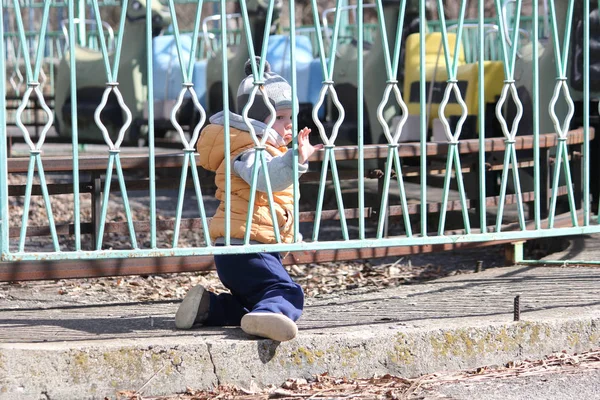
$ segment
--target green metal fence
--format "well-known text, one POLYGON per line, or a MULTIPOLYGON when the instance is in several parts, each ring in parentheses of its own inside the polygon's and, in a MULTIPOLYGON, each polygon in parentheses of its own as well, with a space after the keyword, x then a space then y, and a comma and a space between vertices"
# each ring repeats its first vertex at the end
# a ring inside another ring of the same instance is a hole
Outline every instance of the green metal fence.
MULTIPOLYGON (((590 168, 592 133, 590 117, 598 118, 590 88, 590 8, 597 5, 583 0, 583 90, 576 94, 583 108, 577 113, 569 80, 575 0, 549 0, 549 16, 541 15, 536 1, 531 16, 521 17, 522 0, 513 3, 514 15, 508 17, 504 1, 496 0, 494 16, 485 15, 484 1, 479 2, 478 19, 466 20, 466 1, 461 1, 458 21, 428 21, 425 0, 416 3, 420 31, 410 38, 403 35, 410 1, 373 1, 378 23, 367 25, 364 20, 364 1, 356 0, 356 26, 342 27, 342 2, 338 0, 331 28, 324 29, 316 0, 311 1, 314 35, 322 84, 313 108, 314 138, 319 137, 325 148, 310 163, 319 180, 313 198, 299 198, 301 183, 297 165, 298 143, 295 133, 291 148, 295 159, 293 215, 287 217, 294 227, 294 243, 282 243, 278 224, 274 224, 275 244, 254 244, 246 233, 241 244, 231 239, 231 169, 229 104, 230 62, 234 46, 221 39, 211 56, 220 58, 225 135, 224 246, 218 246, 207 237, 210 218, 205 187, 198 171, 195 144, 208 117, 192 83, 195 62, 205 56, 197 51, 198 42, 193 40, 189 58, 184 56, 177 12, 180 2, 167 1, 123 0, 122 4, 68 1, 63 3, 3 1, 2 6, 0 53, 2 123, 0 127, 0 248, 2 261, 87 259, 182 256, 275 251, 281 252, 425 245, 518 240, 600 232, 592 209, 598 201, 590 168), (151 50, 156 27, 170 25, 177 47, 183 83, 171 120, 179 136, 181 163, 169 244, 158 241, 159 221, 165 221, 157 207, 157 174, 151 50), (68 94, 70 98, 72 214, 66 223, 70 229, 59 234, 45 172, 53 163, 43 155, 52 131, 55 111, 46 106, 49 94, 41 89, 48 54, 55 54, 61 68, 69 68, 68 94), (106 146, 101 205, 93 246, 82 246, 79 133, 84 112, 79 105, 86 84, 79 75, 85 58, 102 75, 93 119, 106 146), (123 144, 132 125, 139 93, 127 95, 131 69, 141 73, 147 113, 147 220, 134 219, 122 158, 123 144), (16 124, 28 147, 28 164, 21 203, 9 200, 6 100, 13 81, 12 55, 17 51, 22 56, 23 90, 16 92, 21 102, 15 113, 16 124), (106 247, 111 198, 122 203, 128 246, 115 250, 106 247), (184 201, 193 196, 199 223, 195 225, 204 239, 198 246, 180 246, 184 201), (31 199, 39 194, 43 200, 48 241, 44 247, 29 237, 31 199), (46 117, 42 130, 35 142, 23 122, 30 99, 36 99, 46 117), (75 24, 86 4, 91 8, 98 47, 80 52, 90 30, 75 24), (437 88, 427 72, 436 67, 445 70, 436 116, 428 112, 429 90, 437 88), (119 25, 114 31, 114 50, 109 49, 107 32, 101 17, 101 6, 114 6, 119 12, 119 25), (57 6, 65 10, 66 43, 58 47, 48 27, 57 6), (176 114, 184 98, 191 98, 199 120, 185 133, 176 114), (380 159, 378 198, 370 203, 367 162, 372 159, 380 159), (344 82, 354 87, 354 96, 340 96, 339 72, 357 79, 344 82), (36 33, 23 19, 32 6, 41 12, 36 33), (489 157, 499 136, 503 146, 495 175, 489 157), (347 157, 349 149, 336 145, 347 134, 357 143, 355 157, 347 157), (145 57, 126 67, 120 61, 143 46, 145 57), (118 107, 119 127, 102 116, 108 105, 118 107), (357 38, 339 51, 342 29, 349 29, 357 38), (542 140, 554 140, 552 167, 543 151, 542 140), (489 65, 500 65, 501 76, 488 85, 489 65), (564 206, 569 222, 557 225, 557 209, 564 206), (439 49, 440 60, 428 65, 429 48, 439 49), (377 144, 367 145, 367 132, 380 132, 377 144), (457 211, 459 223, 448 229, 448 214, 457 211), (376 115, 381 126, 367 126, 367 114, 376 115), (399 84, 412 74, 419 74, 413 86, 399 84), (8 32, 6 15, 15 16, 14 32, 8 32), (418 71, 404 69, 409 60, 418 60, 418 71), (357 124, 347 126, 347 113, 356 115, 357 124), (582 146, 578 159, 568 143, 582 146), (377 89, 378 103, 364 100, 377 89), (418 143, 406 143, 405 137, 417 134, 418 143), (445 137, 441 142, 432 140, 436 130, 445 137), (139 242, 140 229, 149 235, 147 241, 139 242), (570 141, 580 126, 581 141, 570 141), (325 103, 330 107, 325 116, 318 112, 325 103), (301 218, 309 207, 313 221, 301 218), (550 32, 542 31, 543 21, 549 21, 550 32), (326 213, 328 236, 322 237, 326 213), (378 33, 368 40, 372 27, 378 27, 378 33), (143 37, 143 43, 132 43, 132 37, 143 37), (418 43, 414 52, 409 52, 409 43, 418 43), (434 199, 434 188, 441 189, 441 196, 434 199), (476 136, 463 139, 468 130, 476 136), (441 171, 434 180, 431 170, 441 171), (192 193, 185 190, 191 180, 192 193), (470 89, 476 97, 467 98, 470 89)), ((238 46, 247 46, 254 78, 253 98, 262 86, 273 15, 287 12, 289 21, 296 21, 295 1, 290 0, 281 11, 273 0, 262 10, 261 2, 243 1, 239 3, 243 29, 238 46), (255 31, 257 15, 264 17, 264 31, 255 31)), ((260 168, 266 171, 265 138, 258 137, 246 118, 256 153, 248 210, 254 210, 260 168)), ((288 27, 292 96, 296 97, 303 82, 298 81, 297 26, 288 27)), ((201 37, 203 1, 197 1, 191 37, 201 37)), ((266 174, 266 192, 272 220, 277 220, 273 192, 266 174)), ((227 20, 227 1, 215 1, 221 21, 227 20)), ((230 26, 222 22, 218 28, 221 38, 230 37, 230 26)), ((253 217, 249 212, 244 226, 249 233, 253 217)), ((299 131, 295 102, 293 132, 299 131)), ((443 1, 437 0, 438 10, 443 10, 443 1)))

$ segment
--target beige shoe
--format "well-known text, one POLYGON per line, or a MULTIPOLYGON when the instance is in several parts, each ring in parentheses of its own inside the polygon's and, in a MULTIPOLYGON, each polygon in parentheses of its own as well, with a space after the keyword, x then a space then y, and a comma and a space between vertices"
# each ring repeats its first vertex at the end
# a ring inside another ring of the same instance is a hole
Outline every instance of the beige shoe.
POLYGON ((175 318, 175 324, 178 329, 190 329, 195 324, 202 324, 208 317, 210 302, 210 294, 203 286, 199 285, 192 288, 186 295, 178 309, 175 318))
POLYGON ((292 340, 297 334, 297 327, 293 320, 282 314, 261 312, 251 312, 243 316, 241 322, 241 327, 243 331, 251 335, 272 339, 273 340, 282 342, 292 340))

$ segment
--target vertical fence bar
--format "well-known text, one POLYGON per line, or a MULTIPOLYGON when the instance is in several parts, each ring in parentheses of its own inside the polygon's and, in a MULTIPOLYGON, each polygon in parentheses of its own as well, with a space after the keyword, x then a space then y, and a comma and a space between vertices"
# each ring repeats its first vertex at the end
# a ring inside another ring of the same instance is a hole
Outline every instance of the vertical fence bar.
POLYGON ((31 195, 35 161, 35 156, 30 155, 27 177, 27 181, 24 202, 21 228, 20 233, 18 249, 19 252, 23 252, 26 235, 27 226, 31 195))
MULTIPOLYGON (((46 37, 50 8, 50 2, 45 4, 42 16, 42 20, 40 26, 40 31, 38 37, 37 49, 35 53, 36 55, 34 71, 34 79, 39 82, 39 77, 44 56, 46 37)), ((39 99, 40 101, 43 99, 39 99)))
MULTIPOLYGON (((86 0, 71 0, 76 2, 76 18, 79 18, 79 21, 85 21, 86 0)), ((80 46, 85 46, 86 39, 85 24, 83 23, 79 23, 77 31, 77 41, 80 46)))
POLYGON ((155 149, 154 124, 154 99, 152 41, 152 7, 147 4, 146 11, 146 64, 148 80, 147 92, 148 96, 148 133, 149 177, 150 211, 149 217, 150 221, 150 247, 154 249, 157 248, 156 207, 156 184, 155 149))
MULTIPOLYGON (((49 68, 49 74, 48 83, 50 86, 50 95, 53 96, 55 95, 54 89, 55 85, 54 76, 55 78, 55 70, 54 63, 50 63, 49 68)), ((52 37, 48 39, 48 51, 50 55, 50 57, 55 57, 58 53, 58 49, 55 45, 55 39, 56 38, 52 37)))
POLYGON ((583 33, 583 46, 584 50, 583 59, 583 119, 584 126, 583 161, 583 179, 584 183, 583 190, 583 208, 584 218, 583 225, 588 226, 590 222, 590 156, 590 146, 589 142, 590 126, 590 92, 589 67, 590 59, 589 52, 590 30, 590 0, 584 0, 583 33))
POLYGON ((292 106, 292 132, 293 138, 292 142, 293 160, 293 176, 294 180, 293 187, 293 192, 294 206, 293 204, 294 224, 293 239, 296 243, 299 238, 299 229, 300 225, 299 220, 300 219, 299 206, 300 193, 299 188, 298 153, 298 120, 297 116, 298 110, 297 90, 296 61, 295 55, 296 51, 295 0, 289 0, 289 11, 290 29, 289 33, 290 49, 291 83, 292 97, 293 101, 292 106))
MULTIPOLYGON (((122 5, 123 8, 120 19, 119 24, 119 36, 117 40, 117 44, 116 48, 114 52, 114 57, 112 71, 112 77, 111 82, 118 82, 119 65, 121 56, 123 40, 125 35, 125 23, 127 19, 127 8, 129 4, 129 0, 123 0, 122 5)), ((104 51, 108 54, 106 49, 105 40, 104 41, 105 36, 103 32, 99 9, 95 11, 98 13, 97 19, 97 26, 99 30, 99 34, 102 39, 104 51)), ((97 5, 97 2, 94 3, 97 5)))
POLYGON ((20 2, 13 0, 14 11, 16 17, 17 37, 20 43, 18 47, 20 48, 23 54, 23 60, 25 65, 26 78, 26 82, 30 82, 33 80, 32 75, 30 57, 29 51, 26 46, 26 37, 25 30, 22 18, 21 11, 20 2))
MULTIPOLYGON (((534 223, 535 229, 541 229, 540 174, 540 167, 540 149, 539 145, 540 123, 539 124, 540 111, 539 96, 540 92, 539 87, 539 53, 538 49, 539 31, 539 5, 537 1, 533 1, 533 61, 532 65, 533 69, 533 125, 534 155, 534 166, 533 170, 534 176, 534 223)), ((548 199, 544 199, 545 205, 548 199)))
MULTIPOLYGON (((359 239, 363 240, 365 236, 364 203, 364 125, 364 70, 363 66, 364 62, 364 23, 363 0, 358 0, 357 7, 357 16, 358 22, 357 27, 358 31, 357 79, 357 116, 358 130, 357 134, 358 152, 358 175, 359 183, 358 187, 359 223, 359 239)), ((385 52, 389 51, 386 47, 385 52)))
MULTIPOLYGON (((33 31, 34 23, 34 15, 35 11, 33 6, 34 4, 34 0, 29 0, 24 3, 26 8, 28 17, 28 25, 30 30, 33 31)), ((28 46, 28 50, 31 56, 34 52, 35 42, 35 38, 32 34, 27 40, 28 46)), ((26 38, 28 36, 26 33, 26 38)))
MULTIPOLYGON (((479 163, 479 207, 480 229, 481 233, 487 233, 486 202, 486 170, 485 163, 486 159, 485 146, 485 85, 479 84, 479 146, 480 150, 478 159, 479 163)), ((485 1, 479 0, 478 23, 478 48, 479 54, 478 58, 479 62, 478 69, 478 79, 480 83, 485 81, 484 61, 485 59, 485 34, 484 30, 485 18, 485 1)))
MULTIPOLYGON (((9 239, 8 201, 7 144, 8 143, 6 123, 6 65, 4 31, 4 18, 0 18, 0 112, 1 119, 0 124, 0 188, 0 261, 9 250, 9 239)), ((6 12, 4 1, 0 5, 0 13, 4 16, 6 12)))
POLYGON ((320 19, 318 13, 318 8, 316 0, 311 0, 311 5, 315 30, 315 36, 317 41, 317 45, 319 50, 318 52, 321 62, 321 67, 323 76, 326 80, 328 76, 328 72, 323 38, 322 36, 324 31, 321 28, 320 19))
POLYGON ((420 182, 421 186, 420 201, 421 225, 421 235, 426 238, 427 235, 427 169, 427 159, 426 155, 427 145, 428 119, 426 103, 427 96, 426 91, 426 77, 425 54, 425 42, 427 30, 427 26, 425 1, 421 0, 419 6, 420 26, 419 31, 420 38, 419 42, 420 64, 420 150, 421 154, 420 163, 420 182))
POLYGON ((228 89, 229 85, 228 72, 227 33, 226 4, 226 0, 221 0, 220 4, 221 6, 220 12, 221 20, 220 28, 221 30, 221 42, 222 82, 222 93, 224 117, 224 152, 225 174, 225 225, 224 229, 225 245, 229 246, 231 242, 230 233, 231 199, 231 172, 230 141, 229 96, 228 89))
POLYGON ((104 187, 102 204, 100 221, 96 239, 96 250, 101 250, 102 246, 105 224, 108 208, 108 203, 110 191, 110 186, 112 179, 114 157, 114 153, 109 153, 108 163, 105 176, 105 187, 104 187))
MULTIPOLYGON (((600 212, 597 212, 598 215, 596 217, 596 222, 600 222, 600 212)), ((600 116, 600 100, 598 103, 598 108, 597 110, 599 118, 600 116)), ((600 10, 600 0, 597 0, 598 6, 599 12, 600 10)), ((596 204, 598 204, 599 200, 597 199, 595 199, 596 204)))
MULTIPOLYGON (((79 166, 78 123, 76 73, 76 57, 70 56, 70 77, 71 105, 72 149, 73 181, 74 210, 75 246, 76 251, 81 251, 81 234, 80 211, 79 180, 79 166)), ((74 0, 68 0, 68 13, 69 19, 68 24, 69 36, 68 34, 69 46, 70 51, 72 55, 76 45, 75 38, 75 28, 74 19, 75 17, 74 0)))
POLYGON ((209 233, 208 222, 206 215, 199 176, 197 166, 195 160, 194 153, 190 151, 189 156, 190 162, 195 191, 197 198, 198 209, 199 209, 202 220, 203 233, 205 238, 206 246, 212 246, 211 238, 209 233))
POLYGON ((119 182, 121 192, 121 196, 125 207, 125 212, 132 245, 133 249, 138 248, 137 242, 132 215, 131 214, 125 180, 122 167, 120 162, 120 158, 118 152, 115 156, 115 165, 119 182))
MULTIPOLYGON (((255 160, 252 171, 252 175, 250 187, 251 187, 248 210, 252 210, 254 207, 256 194, 256 190, 259 168, 259 157, 255 157, 255 160)), ((246 224, 246 228, 244 236, 244 245, 249 244, 251 233, 252 213, 249 211, 247 214, 246 224)))

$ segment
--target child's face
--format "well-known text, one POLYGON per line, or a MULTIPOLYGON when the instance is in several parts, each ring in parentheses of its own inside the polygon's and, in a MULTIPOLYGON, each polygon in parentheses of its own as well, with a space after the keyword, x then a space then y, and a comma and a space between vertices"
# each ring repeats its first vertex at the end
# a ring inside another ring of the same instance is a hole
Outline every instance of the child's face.
MULTIPOLYGON (((290 143, 292 139, 292 109, 276 110, 275 121, 272 127, 284 140, 286 144, 290 143)), ((271 115, 269 115, 264 122, 268 124, 271 119, 271 115)))

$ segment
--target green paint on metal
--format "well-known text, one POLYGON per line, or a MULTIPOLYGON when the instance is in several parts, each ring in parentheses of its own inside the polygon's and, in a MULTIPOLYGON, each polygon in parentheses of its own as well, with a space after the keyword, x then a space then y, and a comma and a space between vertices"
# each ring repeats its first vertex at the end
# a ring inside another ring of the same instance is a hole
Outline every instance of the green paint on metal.
POLYGON ((583 37, 583 123, 584 133, 583 156, 583 223, 586 227, 590 222, 590 133, 590 89, 589 85, 590 79, 590 56, 589 52, 590 34, 590 0, 584 0, 583 37))
MULTIPOLYGON (((402 131, 408 117, 408 109, 398 86, 397 77, 399 65, 399 58, 406 6, 406 0, 403 0, 400 5, 398 23, 395 40, 393 62, 390 58, 384 11, 380 0, 377 4, 377 10, 380 28, 380 34, 384 51, 384 58, 387 76, 387 85, 381 102, 377 110, 378 118, 383 128, 384 135, 388 142, 388 153, 385 168, 383 190, 381 194, 381 201, 377 232, 377 237, 382 238, 386 221, 387 209, 387 204, 389 200, 389 191, 391 179, 392 166, 394 166, 398 183, 406 235, 412 237, 412 231, 408 209, 405 186, 403 180, 401 164, 398 151, 398 146, 402 131), (392 134, 388 125, 383 116, 383 110, 388 101, 392 90, 397 102, 402 110, 402 115, 395 132, 392 134)), ((358 104, 362 104, 361 99, 358 104)))
MULTIPOLYGON (((273 17, 273 3, 271 3, 267 12, 267 21, 264 34, 262 50, 259 65, 256 65, 256 59, 254 53, 254 45, 250 34, 247 39, 248 45, 248 51, 250 54, 250 62, 254 76, 253 88, 247 103, 242 110, 242 116, 248 127, 251 136, 255 146, 255 152, 254 165, 252 171, 252 183, 250 186, 250 198, 248 210, 254 210, 254 205, 256 198, 256 186, 258 182, 258 174, 261 168, 263 170, 269 205, 269 209, 273 223, 273 231, 277 243, 281 243, 281 237, 279 233, 279 227, 275 210, 275 203, 273 199, 273 191, 271 187, 271 180, 268 173, 267 162, 266 156, 264 151, 268 136, 266 132, 259 140, 248 116, 249 111, 256 98, 259 89, 262 93, 261 98, 269 110, 271 117, 267 125, 266 130, 271 129, 276 120, 275 116, 276 114, 275 109, 268 99, 263 87, 266 56, 269 39, 268 31, 273 17)), ((249 211, 246 217, 246 232, 244 236, 244 243, 249 244, 252 227, 253 212, 249 211)), ((246 20, 247 32, 249 32, 249 21, 246 20)), ((247 18, 246 13, 243 17, 247 18)))
MULTIPOLYGON (((359 155, 358 162, 358 170, 357 174, 358 180, 359 230, 359 239, 365 239, 365 221, 364 210, 365 206, 364 185, 364 121, 365 116, 364 103, 364 58, 362 55, 364 54, 364 23, 363 0, 358 0, 357 4, 358 14, 358 42, 357 53, 362 56, 357 57, 357 120, 358 126, 357 139, 359 155)), ((347 18, 343 21, 346 26, 348 22, 347 18)), ((386 46, 385 53, 388 53, 388 48, 386 46)))
MULTIPOLYGON (((290 67, 291 77, 290 81, 292 98, 293 99, 292 108, 292 141, 293 163, 293 197, 294 201, 293 210, 294 220, 293 231, 293 242, 299 241, 300 235, 299 229, 300 213, 299 203, 300 199, 299 169, 298 166, 298 111, 299 107, 297 94, 298 90, 297 85, 296 39, 296 28, 295 24, 291 24, 289 30, 290 54, 290 67)), ((289 0, 289 11, 290 21, 296 21, 295 10, 295 0, 289 0)))
POLYGON ((117 171, 120 188, 129 230, 131 244, 134 249, 137 249, 137 242, 130 208, 128 199, 127 192, 118 150, 111 150, 109 153, 108 165, 107 165, 105 185, 104 189, 99 230, 97 234, 96 250, 101 250, 103 241, 104 230, 108 209, 110 192, 112 180, 113 168, 117 171))
POLYGON ((29 163, 26 187, 25 203, 23 207, 22 223, 21 228, 19 244, 19 252, 24 252, 25 243, 28 221, 33 181, 33 177, 35 172, 36 165, 38 169, 38 174, 45 204, 52 238, 55 251, 60 251, 58 241, 53 215, 43 168, 39 151, 31 150, 30 152, 29 163))
POLYGON ((397 181, 400 193, 400 197, 405 229, 405 233, 407 237, 412 237, 412 231, 407 201, 405 188, 402 175, 402 171, 397 144, 388 144, 388 154, 385 168, 384 181, 384 188, 382 194, 379 219, 378 223, 377 234, 377 238, 383 238, 383 232, 385 224, 385 219, 389 195, 390 180, 392 165, 395 165, 397 181))
MULTIPOLYGON (((37 167, 46 213, 48 218, 53 247, 56 252, 60 251, 50 200, 40 153, 46 137, 52 123, 52 112, 44 100, 44 96, 40 88, 39 78, 44 51, 45 41, 51 3, 47 2, 44 7, 40 29, 39 40, 37 46, 34 68, 32 70, 29 51, 26 47, 25 31, 19 1, 13 1, 21 47, 24 57, 27 82, 27 88, 23 95, 23 99, 15 114, 16 124, 23 134, 24 139, 29 147, 29 163, 26 188, 26 196, 23 211, 19 245, 19 252, 24 251, 31 194, 35 169, 37 167), (48 119, 35 143, 34 144, 27 129, 23 124, 21 116, 27 105, 32 94, 37 98, 48 119)), ((2 145, 6 146, 6 140, 2 145)))
MULTIPOLYGON (((479 152, 478 163, 479 187, 479 213, 480 229, 481 233, 487 233, 487 218, 486 189, 486 156, 485 152, 479 152)), ((485 47, 485 34, 484 30, 485 20, 485 4, 480 0, 478 14, 478 47, 479 51, 478 58, 478 78, 479 82, 484 82, 485 74, 484 67, 485 47)), ((485 116, 485 85, 479 85, 478 89, 479 99, 478 103, 479 113, 478 117, 479 127, 479 144, 480 148, 485 148, 485 137, 486 133, 485 116)))
MULTIPOLYGON (((145 257, 188 256, 199 256, 221 254, 246 254, 260 252, 279 252, 323 250, 339 250, 341 242, 337 241, 322 241, 318 242, 305 242, 289 244, 260 244, 233 246, 203 247, 167 249, 109 250, 53 253, 43 252, 9 253, 1 261, 73 260, 80 259, 111 259, 145 257)), ((353 240, 343 241, 344 248, 352 249, 363 248, 381 248, 399 246, 427 246, 441 244, 474 243, 491 241, 524 240, 553 237, 591 234, 600 233, 600 225, 585 226, 556 229, 525 230, 521 231, 449 236, 405 237, 404 236, 379 239, 353 240)))
POLYGON ((462 0, 459 15, 456 37, 456 41, 453 60, 450 60, 450 51, 444 13, 444 7, 441 0, 438 0, 438 10, 440 14, 442 41, 446 63, 448 78, 443 100, 440 104, 438 111, 440 120, 443 124, 445 133, 449 144, 441 208, 440 219, 438 229, 438 235, 444 235, 448 198, 453 168, 454 166, 459 191, 465 229, 468 235, 470 232, 470 225, 465 191, 462 174, 460 159, 457 147, 462 128, 467 116, 468 110, 458 86, 457 74, 458 70, 458 59, 462 42, 462 37, 466 6, 466 0, 462 0), (458 121, 454 132, 452 132, 448 121, 444 113, 445 108, 453 92, 462 110, 461 117, 458 121))
MULTIPOLYGON (((424 210, 427 203, 427 156, 426 147, 428 126, 426 102, 426 80, 425 51, 425 41, 427 30, 426 7, 424 1, 419 1, 419 34, 420 38, 419 43, 420 73, 420 84, 419 88, 420 100, 420 166, 420 180, 421 188, 420 199, 421 209, 424 210)), ((420 212, 421 222, 421 237, 427 237, 427 212, 420 212)))
MULTIPOLYGON (((76 8, 76 14, 77 14, 76 18, 79 18, 80 21, 84 21, 86 17, 86 0, 72 0, 76 8)), ((77 27, 77 34, 76 39, 79 46, 84 46, 87 44, 85 43, 86 33, 85 24, 79 24, 77 27)))
POLYGON ((496 0, 496 10, 498 14, 498 21, 502 35, 501 46, 504 62, 505 80, 501 95, 496 107, 496 115, 502 127, 502 132, 505 137, 506 148, 505 153, 502 176, 500 194, 500 200, 497 217, 496 228, 496 233, 501 230, 508 180, 509 169, 512 170, 513 180, 517 201, 519 225, 521 230, 525 230, 525 221, 521 186, 519 177, 517 156, 515 149, 515 139, 518 132, 519 124, 523 114, 523 106, 519 98, 514 78, 514 72, 518 43, 520 12, 521 14, 521 0, 516 1, 515 21, 512 27, 513 33, 512 39, 508 38, 507 16, 503 14, 504 10, 499 0, 496 0), (502 109, 509 93, 512 97, 517 107, 517 113, 512 123, 510 131, 504 118, 502 109), (511 56, 509 58, 508 49, 510 43, 511 56))
POLYGON ((534 159, 534 166, 533 170, 534 176, 534 223, 536 229, 541 229, 541 224, 540 175, 541 172, 539 140, 540 130, 539 117, 540 119, 539 84, 539 49, 537 45, 539 38, 539 4, 534 1, 533 8, 533 46, 532 50, 533 86, 533 101, 532 99, 533 113, 532 117, 533 119, 534 159))
POLYGON ((262 92, 261 98, 269 110, 271 118, 267 124, 266 130, 271 129, 275 122, 276 110, 270 102, 264 90, 264 74, 266 62, 266 52, 268 47, 269 33, 273 12, 274 3, 271 2, 267 11, 267 15, 262 48, 259 65, 257 67, 252 37, 249 33, 249 21, 247 18, 247 12, 242 16, 246 19, 245 26, 246 26, 248 50, 250 54, 250 63, 254 76, 253 88, 251 92, 247 103, 244 107, 242 113, 243 120, 247 125, 255 146, 255 156, 250 191, 251 195, 249 200, 249 204, 246 222, 246 230, 244 239, 244 243, 248 246, 250 238, 256 194, 259 170, 262 168, 264 176, 270 213, 273 224, 274 235, 277 243, 281 243, 278 220, 276 216, 274 197, 268 172, 267 163, 265 152, 265 147, 268 137, 266 133, 259 139, 249 118, 248 113, 254 102, 256 95, 259 90, 262 92))
MULTIPOLYGON (((69 63, 70 63, 71 113, 71 125, 72 133, 71 137, 72 143, 73 173, 74 216, 75 244, 75 251, 81 251, 81 211, 79 189, 79 152, 80 146, 78 142, 78 114, 77 105, 76 64, 76 57, 70 57, 69 63)), ((69 49, 75 49, 75 28, 74 21, 75 17, 74 2, 68 2, 68 13, 69 17, 68 26, 69 49)))
POLYGON ((590 225, 590 17, 590 0, 583 0, 583 93, 583 225, 590 225))
POLYGON ((322 210, 324 193, 328 169, 330 166, 333 177, 333 181, 337 204, 339 211, 343 240, 349 240, 348 232, 343 203, 334 150, 335 146, 335 141, 345 117, 345 111, 337 96, 333 80, 333 73, 336 56, 336 52, 340 27, 342 7, 342 0, 337 0, 335 15, 332 41, 329 50, 329 59, 328 63, 323 43, 323 37, 318 15, 318 6, 316 0, 312 0, 312 4, 315 27, 315 32, 319 45, 319 53, 323 75, 325 79, 319 95, 319 99, 313 108, 312 116, 324 144, 324 158, 319 189, 318 199, 315 217, 315 227, 313 231, 313 241, 318 240, 322 210), (318 112, 325 99, 326 92, 330 95, 334 106, 338 109, 339 115, 337 120, 332 129, 330 136, 326 135, 325 129, 318 116, 318 112))
MULTIPOLYGON (((573 101, 571 97, 567 83, 567 65, 569 57, 569 49, 574 0, 570 0, 567 5, 566 20, 564 32, 564 39, 562 43, 563 50, 561 52, 555 2, 550 0, 550 10, 552 14, 552 28, 556 71, 557 75, 556 82, 553 95, 550 101, 549 110, 552 121, 559 140, 557 148, 557 153, 554 172, 548 224, 549 228, 553 228, 556 209, 558 191, 560 174, 562 164, 564 174, 567 184, 567 191, 573 226, 578 224, 568 156, 568 148, 566 140, 572 117, 573 117, 575 109, 573 101), (562 127, 555 112, 556 103, 561 90, 568 105, 568 112, 563 121, 562 127)), ((584 17, 589 20, 589 14, 584 17)))
MULTIPOLYGON (((155 141, 154 110, 154 84, 153 79, 148 79, 148 86, 147 100, 148 110, 148 145, 149 167, 149 184, 150 206, 150 213, 149 217, 150 223, 150 248, 157 249, 157 228, 156 224, 157 220, 156 191, 156 175, 155 152, 155 141)), ((152 34, 152 25, 146 22, 146 27, 145 34, 147 55, 151 52, 153 47, 152 34)), ((147 57, 146 67, 148 76, 153 78, 153 62, 152 57, 147 57)), ((146 7, 146 21, 152 21, 152 7, 146 7)))
MULTIPOLYGON (((192 171, 192 177, 199 210, 203 226, 204 238, 209 247, 211 244, 203 198, 194 155, 194 145, 198 139, 200 131, 206 120, 206 113, 199 101, 192 80, 196 55, 197 40, 193 40, 186 65, 185 55, 182 46, 174 2, 170 0, 169 4, 176 47, 179 61, 179 65, 182 76, 182 88, 171 113, 171 121, 178 133, 183 146, 184 160, 181 171, 173 240, 173 248, 177 247, 180 234, 180 229, 188 170, 189 166, 192 171), (183 103, 185 94, 189 94, 195 109, 200 114, 200 119, 193 130, 192 137, 188 140, 176 118, 177 114, 183 103)), ((200 30, 203 0, 198 3, 193 27, 192 38, 197 38, 200 30)))
MULTIPOLYGON (((3 94, 0 97, 0 167, 0 258, 3 258, 9 252, 9 234, 8 211, 8 171, 7 160, 8 156, 6 143, 8 142, 7 138, 6 109, 6 95, 7 90, 6 85, 6 57, 0 57, 0 92, 3 94)), ((5 54, 6 50, 4 36, 4 18, 0 18, 0 54, 5 54)), ((4 2, 0 2, 0 14, 3 16, 6 11, 4 2)))
MULTIPOLYGON (((224 117, 224 133, 225 137, 224 144, 225 180, 225 228, 224 226, 225 245, 230 247, 231 241, 231 225, 230 221, 231 215, 231 163, 230 144, 229 93, 228 89, 229 85, 228 72, 228 52, 226 40, 222 39, 221 44, 222 85, 222 93, 224 117)), ((221 21, 226 21, 226 0, 220 0, 220 13, 221 21)), ((242 13, 245 21, 249 21, 246 6, 246 2, 241 1, 240 6, 242 9, 242 13)), ((220 23, 221 33, 221 38, 227 38, 227 23, 220 23)), ((244 24, 247 37, 251 37, 249 24, 244 24)), ((256 76, 256 71, 253 70, 254 76, 256 76)))

